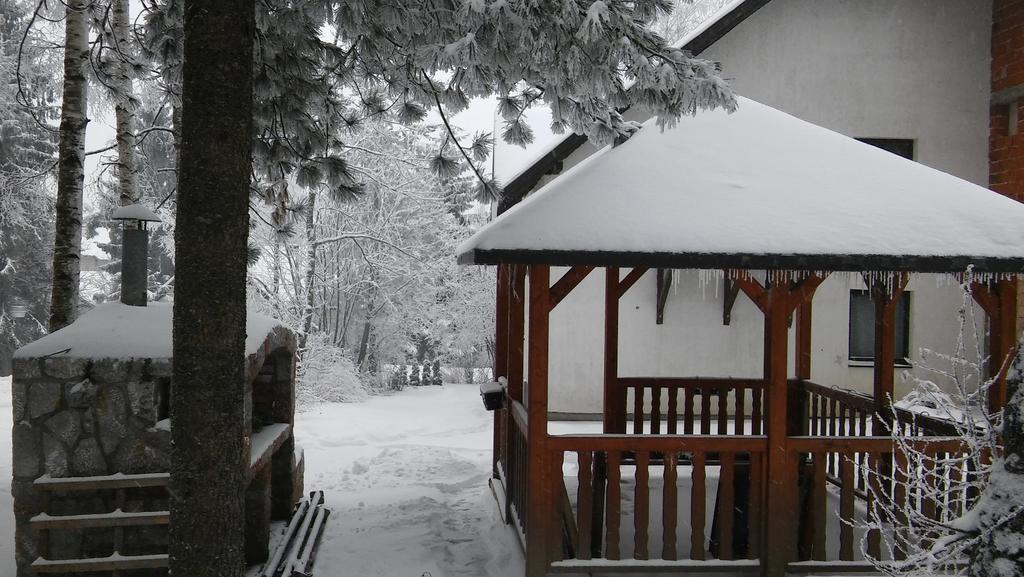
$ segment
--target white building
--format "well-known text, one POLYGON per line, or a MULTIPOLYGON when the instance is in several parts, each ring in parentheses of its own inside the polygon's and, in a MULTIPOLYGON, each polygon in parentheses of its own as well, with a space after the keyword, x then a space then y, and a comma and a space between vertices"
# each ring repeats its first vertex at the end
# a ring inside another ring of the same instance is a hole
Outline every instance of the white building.
MULTIPOLYGON (((736 92, 820 126, 870 142, 971 182, 987 186, 989 170, 990 44, 992 8, 989 0, 735 0, 683 41, 692 52, 721 62, 736 92)), ((664 295, 663 323, 655 327, 659 312, 657 275, 652 270, 623 297, 620 309, 619 376, 720 376, 761 378, 763 368, 762 315, 742 292, 728 308, 728 292, 720 275, 680 270, 664 295)), ((604 284, 601 275, 591 275, 564 300, 551 316, 549 411, 558 414, 595 414, 601 411, 604 284)), ((872 309, 857 275, 832 275, 817 291, 813 304, 812 381, 870 392, 872 384, 872 309)), ((902 359, 895 389, 898 397, 912 385, 909 377, 937 379, 949 385, 925 366, 946 368, 939 358, 924 359, 924 352, 953 353, 959 336, 959 311, 964 299, 960 288, 949 275, 913 275, 904 311, 898 314, 897 357, 902 359)), ((533 192, 598 149, 570 136, 536 155, 541 158, 505 184, 513 196, 533 192)), ((980 331, 985 316, 973 305, 980 331)), ((646 119, 640 112, 630 111, 632 119, 646 119)))

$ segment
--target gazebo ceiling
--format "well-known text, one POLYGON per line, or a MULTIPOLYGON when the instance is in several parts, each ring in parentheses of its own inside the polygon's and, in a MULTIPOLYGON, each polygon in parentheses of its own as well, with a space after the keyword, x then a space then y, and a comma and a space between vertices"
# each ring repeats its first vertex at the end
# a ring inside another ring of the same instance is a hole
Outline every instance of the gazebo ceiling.
POLYGON ((527 264, 808 270, 962 272, 971 264, 979 272, 1024 272, 1024 205, 966 181, 801 120, 751 100, 740 97, 738 112, 705 111, 663 130, 652 119, 626 143, 600 151, 563 174, 488 225, 457 249, 461 264, 527 264))

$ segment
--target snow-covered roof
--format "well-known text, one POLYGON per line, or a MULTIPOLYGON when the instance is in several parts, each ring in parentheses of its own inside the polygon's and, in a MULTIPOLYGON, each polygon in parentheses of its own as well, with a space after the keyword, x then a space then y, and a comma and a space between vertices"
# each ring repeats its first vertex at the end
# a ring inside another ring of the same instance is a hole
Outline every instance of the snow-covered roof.
POLYGON ((563 174, 479 231, 457 249, 460 263, 491 264, 501 262, 565 265, 652 266, 675 268, 777 268, 815 270, 867 270, 962 271, 971 263, 980 271, 1024 271, 1024 205, 966 181, 801 120, 751 100, 740 97, 738 112, 704 111, 663 131, 651 120, 626 143, 600 151, 563 174))
POLYGON ((156 222, 161 222, 159 216, 146 207, 140 204, 132 204, 130 205, 122 206, 115 210, 111 218, 114 220, 136 220, 156 222))
MULTIPOLYGON (((528 109, 525 114, 528 122, 534 131, 534 142, 523 149, 516 145, 500 146, 504 143, 498 138, 496 142, 501 154, 495 153, 495 176, 502 185, 514 188, 514 183, 537 165, 550 156, 564 158, 587 140, 581 136, 571 133, 561 135, 553 133, 549 127, 552 114, 549 106, 545 105, 528 109)), ((728 0, 698 25, 685 33, 682 37, 671 43, 672 47, 685 49, 697 56, 749 14, 742 14, 737 21, 727 22, 745 4, 748 8, 747 13, 752 13, 769 1, 767 0, 728 0), (712 30, 721 25, 723 30, 712 30)))
MULTIPOLYGON (((105 358, 128 359, 170 359, 172 355, 172 305, 164 303, 151 303, 145 307, 131 306, 120 303, 106 303, 97 306, 83 315, 73 323, 17 350, 15 358, 67 357, 100 359, 105 358)), ((268 337, 280 323, 274 319, 249 311, 247 317, 246 354, 251 354, 257 351, 268 337)))

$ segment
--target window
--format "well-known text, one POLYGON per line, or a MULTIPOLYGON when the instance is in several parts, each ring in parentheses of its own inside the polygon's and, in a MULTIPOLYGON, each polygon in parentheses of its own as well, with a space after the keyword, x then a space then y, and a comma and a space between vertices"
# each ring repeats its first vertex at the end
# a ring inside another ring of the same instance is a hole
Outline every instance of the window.
MULTIPOLYGON (((874 362, 874 329, 875 311, 874 304, 867 290, 851 290, 850 298, 849 361, 854 362, 874 362)), ((895 364, 901 366, 909 366, 909 330, 910 292, 904 291, 901 296, 895 310, 895 364)))
POLYGON ((914 140, 910 139, 888 138, 856 138, 862 142, 871 145, 910 160, 914 160, 915 144, 914 140))

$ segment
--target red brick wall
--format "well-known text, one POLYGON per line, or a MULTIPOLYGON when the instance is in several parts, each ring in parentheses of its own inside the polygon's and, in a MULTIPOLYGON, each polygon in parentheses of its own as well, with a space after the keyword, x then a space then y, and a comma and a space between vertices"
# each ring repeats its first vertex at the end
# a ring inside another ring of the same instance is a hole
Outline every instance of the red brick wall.
MULTIPOLYGON (((990 186, 993 190, 1024 202, 1024 100, 1018 100, 1013 104, 992 106, 990 126, 990 186), (1017 133, 1012 135, 1009 125, 1010 106, 1017 106, 1017 133)), ((1024 85, 1024 0, 993 0, 992 56, 991 73, 993 94, 1017 86, 1024 85)))

